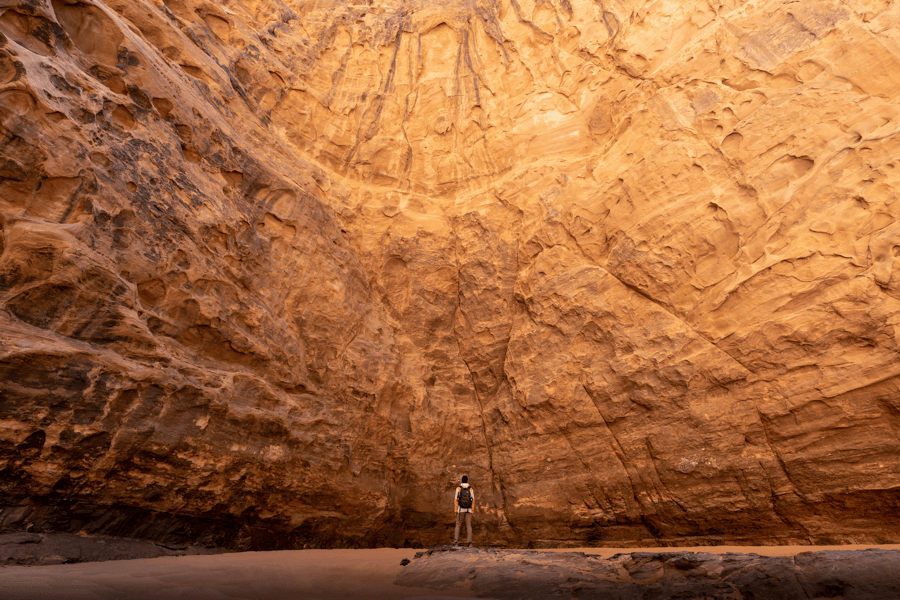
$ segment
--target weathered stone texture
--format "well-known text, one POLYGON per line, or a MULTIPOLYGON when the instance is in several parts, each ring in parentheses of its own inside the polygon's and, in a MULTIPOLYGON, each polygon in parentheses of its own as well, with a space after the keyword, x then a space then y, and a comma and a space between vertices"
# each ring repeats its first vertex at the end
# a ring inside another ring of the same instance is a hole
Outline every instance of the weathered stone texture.
POLYGON ((692 598, 731 600, 737 598, 775 600, 786 598, 893 599, 900 591, 899 556, 897 550, 831 551, 804 552, 793 556, 767 556, 733 553, 716 554, 687 552, 617 554, 608 559, 583 553, 467 549, 440 547, 421 553, 401 572, 396 581, 400 585, 425 587, 455 593, 470 593, 477 597, 504 600, 526 600, 546 598, 605 598, 617 600, 670 600, 692 598))
POLYGON ((452 483, 467 472, 478 492, 477 535, 494 544, 809 543, 900 540, 900 195, 900 6, 886 0, 765 1, 377 0, 373 3, 173 0, 0 0, 0 527, 94 532, 252 548, 316 545, 431 544, 448 539, 452 483))

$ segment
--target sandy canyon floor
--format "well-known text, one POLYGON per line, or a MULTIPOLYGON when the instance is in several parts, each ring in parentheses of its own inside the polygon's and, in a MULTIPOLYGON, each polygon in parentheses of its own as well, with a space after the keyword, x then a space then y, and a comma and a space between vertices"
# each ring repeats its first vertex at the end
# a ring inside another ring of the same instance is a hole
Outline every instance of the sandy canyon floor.
POLYGON ((341 599, 569 597, 650 598, 788 598, 784 591, 796 583, 806 590, 798 597, 859 598, 887 598, 900 587, 900 569, 887 567, 900 567, 900 545, 823 547, 801 546, 759 547, 718 547, 618 549, 604 548, 528 551, 471 549, 437 549, 415 559, 416 549, 318 550, 237 553, 208 556, 188 556, 32 567, 0 567, 0 596, 5 600, 109 600, 121 598, 214 600, 237 599, 341 599), (632 580, 601 592, 584 570, 586 564, 597 577, 615 570, 632 580), (713 563, 719 566, 718 579, 736 581, 735 573, 745 573, 739 582, 745 594, 729 592, 724 585, 698 575, 713 563), (795 576, 791 577, 784 565, 793 565, 795 576), (695 584, 696 595, 683 596, 695 584), (413 561, 405 567, 400 564, 405 557, 413 561), (873 567, 885 570, 873 576, 873 567), (755 594, 746 594, 752 584, 755 594))

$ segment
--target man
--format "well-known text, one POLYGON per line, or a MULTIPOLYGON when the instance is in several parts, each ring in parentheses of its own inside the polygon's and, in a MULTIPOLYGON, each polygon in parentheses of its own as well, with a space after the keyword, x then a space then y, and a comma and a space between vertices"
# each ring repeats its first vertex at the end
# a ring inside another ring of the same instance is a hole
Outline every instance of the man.
POLYGON ((461 520, 464 518, 466 522, 467 532, 467 541, 468 547, 472 547, 472 516, 474 508, 474 492, 468 483, 468 478, 465 474, 461 480, 461 485, 456 488, 455 498, 456 522, 453 545, 457 545, 459 537, 461 520))

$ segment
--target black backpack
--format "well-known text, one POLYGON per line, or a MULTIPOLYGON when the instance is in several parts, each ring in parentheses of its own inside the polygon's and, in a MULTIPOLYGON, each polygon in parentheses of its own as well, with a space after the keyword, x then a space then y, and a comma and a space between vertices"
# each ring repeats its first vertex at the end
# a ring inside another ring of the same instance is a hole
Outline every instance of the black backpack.
POLYGON ((459 508, 464 509, 472 509, 472 499, 471 488, 467 487, 461 487, 459 493, 458 498, 458 502, 459 508))

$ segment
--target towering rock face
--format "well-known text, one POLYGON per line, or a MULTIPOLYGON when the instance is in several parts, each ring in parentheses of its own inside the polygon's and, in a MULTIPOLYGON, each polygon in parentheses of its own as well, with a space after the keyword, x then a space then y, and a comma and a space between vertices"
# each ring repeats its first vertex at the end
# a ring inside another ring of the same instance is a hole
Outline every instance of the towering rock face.
POLYGON ((814 1, 376 0, 371 4, 269 0, 0 0, 0 527, 95 532, 250 548, 437 543, 450 535, 453 485, 464 472, 476 487, 478 538, 494 544, 824 543, 900 541, 900 76, 900 4, 888 0, 814 1))

